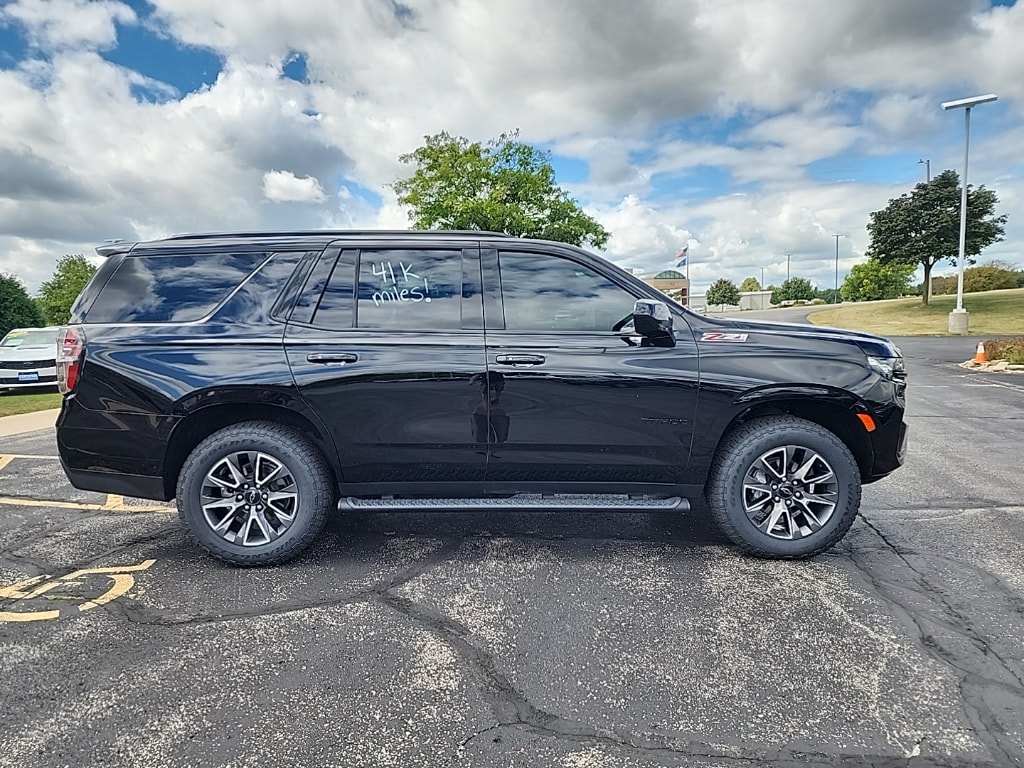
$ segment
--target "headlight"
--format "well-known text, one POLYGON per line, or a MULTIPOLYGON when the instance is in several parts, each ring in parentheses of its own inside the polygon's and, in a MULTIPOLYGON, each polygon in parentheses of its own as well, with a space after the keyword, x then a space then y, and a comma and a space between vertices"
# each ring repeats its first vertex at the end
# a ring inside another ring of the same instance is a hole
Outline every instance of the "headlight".
POLYGON ((888 379, 905 378, 906 374, 903 357, 885 357, 867 356, 867 360, 870 367, 880 375, 888 379))

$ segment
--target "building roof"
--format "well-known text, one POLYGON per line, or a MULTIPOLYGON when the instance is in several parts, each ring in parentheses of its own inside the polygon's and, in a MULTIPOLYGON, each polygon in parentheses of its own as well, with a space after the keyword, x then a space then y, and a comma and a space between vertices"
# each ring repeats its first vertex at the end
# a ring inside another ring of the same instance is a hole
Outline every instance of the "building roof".
POLYGON ((648 279, 686 279, 685 275, 675 270, 665 270, 648 279))

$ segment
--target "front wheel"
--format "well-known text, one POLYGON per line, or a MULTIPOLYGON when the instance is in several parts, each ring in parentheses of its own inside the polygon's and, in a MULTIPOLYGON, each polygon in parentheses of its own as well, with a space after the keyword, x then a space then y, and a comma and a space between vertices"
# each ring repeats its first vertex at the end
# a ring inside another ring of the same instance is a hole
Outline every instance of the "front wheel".
POLYGON ((738 426, 722 439, 706 488, 706 496, 711 513, 721 530, 744 551, 762 557, 791 559, 809 557, 832 547, 848 532, 858 511, 861 497, 861 483, 858 465, 847 446, 831 432, 817 424, 792 416, 770 416, 756 419, 738 426))
POLYGON ((323 456, 303 435, 294 429, 270 422, 248 422, 231 426, 214 433, 198 444, 184 464, 177 484, 177 504, 180 516, 200 545, 216 558, 234 565, 270 565, 283 563, 297 556, 310 545, 323 528, 334 497, 334 482, 323 456))

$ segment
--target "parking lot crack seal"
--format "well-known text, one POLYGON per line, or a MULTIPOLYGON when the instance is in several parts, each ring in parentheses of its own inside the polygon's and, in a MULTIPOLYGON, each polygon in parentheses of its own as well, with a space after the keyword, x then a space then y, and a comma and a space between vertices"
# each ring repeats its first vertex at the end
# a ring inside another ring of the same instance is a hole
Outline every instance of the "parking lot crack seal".
POLYGON ((258 617, 277 615, 316 609, 338 607, 369 601, 388 590, 396 589, 427 572, 446 559, 457 547, 459 543, 454 541, 448 543, 381 583, 345 594, 316 599, 288 601, 271 605, 254 606, 250 608, 213 614, 182 616, 169 615, 127 600, 109 607, 109 612, 116 613, 132 623, 153 626, 193 626, 250 619, 258 617))
MULTIPOLYGON (((755 749, 739 745, 713 745, 694 740, 682 734, 666 733, 640 733, 618 728, 599 728, 583 722, 562 717, 538 706, 516 687, 507 674, 501 671, 491 653, 472 642, 472 631, 461 623, 394 591, 402 582, 396 579, 393 586, 386 586, 373 593, 376 600, 429 630, 446 643, 469 667, 482 684, 486 698, 498 723, 469 735, 460 742, 459 751, 484 734, 503 728, 524 728, 540 736, 589 745, 598 744, 608 748, 679 761, 702 759, 737 766, 763 765, 770 755, 773 766, 820 766, 908 766, 907 757, 834 755, 801 751, 786 744, 755 749)), ((929 757, 931 766, 991 766, 991 762, 944 761, 941 756, 929 757)))
POLYGON ((914 627, 922 648, 932 658, 953 671, 957 678, 966 717, 970 720, 976 735, 997 759, 999 765, 1024 764, 1024 751, 1008 737, 1005 727, 996 716, 986 698, 987 689, 995 688, 1017 699, 1018 707, 1024 700, 1024 681, 1009 662, 983 637, 971 627, 970 622, 948 599, 942 590, 931 584, 927 573, 911 561, 916 554, 899 546, 871 521, 862 516, 862 520, 876 535, 914 574, 915 586, 880 578, 858 561, 856 550, 851 553, 851 562, 869 581, 875 594, 914 627), (931 627, 944 629, 961 637, 974 647, 981 657, 976 663, 957 657, 941 644, 931 627), (943 619, 921 615, 919 607, 909 604, 902 595, 907 591, 932 601, 941 608, 943 619), (997 676, 984 673, 985 669, 992 670, 997 676))

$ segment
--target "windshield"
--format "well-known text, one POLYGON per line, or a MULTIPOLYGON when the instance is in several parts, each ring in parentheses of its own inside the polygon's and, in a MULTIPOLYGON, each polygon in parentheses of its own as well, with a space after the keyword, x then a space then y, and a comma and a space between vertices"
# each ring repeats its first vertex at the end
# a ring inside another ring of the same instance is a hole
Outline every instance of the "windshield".
POLYGON ((17 347, 42 347, 54 345, 56 342, 56 331, 41 329, 39 330, 18 330, 12 331, 0 341, 0 347, 6 348, 17 347))

